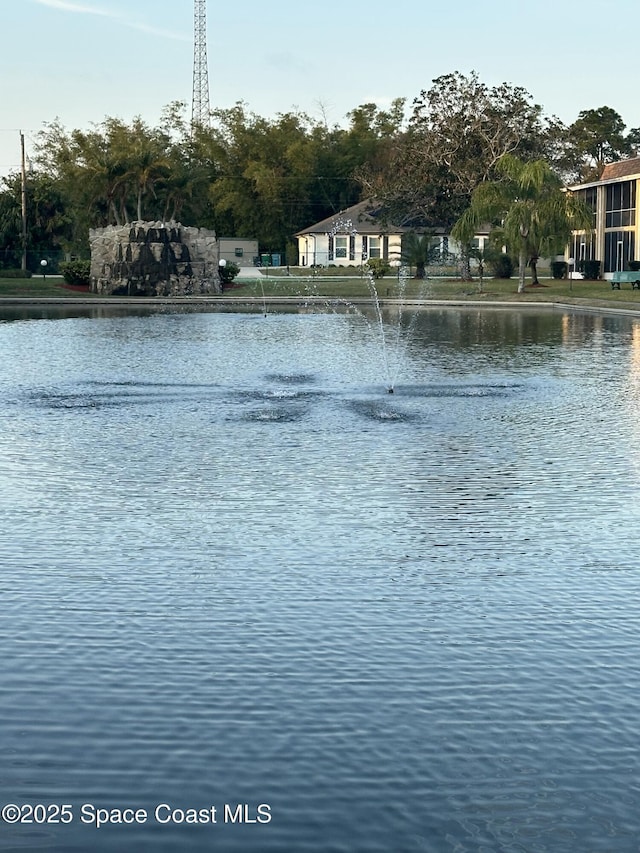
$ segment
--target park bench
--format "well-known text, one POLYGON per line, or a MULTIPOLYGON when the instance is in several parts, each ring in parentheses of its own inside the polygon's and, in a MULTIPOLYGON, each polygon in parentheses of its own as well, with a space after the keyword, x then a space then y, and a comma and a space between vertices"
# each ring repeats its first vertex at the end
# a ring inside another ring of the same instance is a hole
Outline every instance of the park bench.
POLYGON ((632 289, 636 289, 640 290, 640 270, 636 271, 620 271, 614 272, 611 281, 611 285, 612 289, 620 289, 621 283, 626 282, 631 283, 632 289))

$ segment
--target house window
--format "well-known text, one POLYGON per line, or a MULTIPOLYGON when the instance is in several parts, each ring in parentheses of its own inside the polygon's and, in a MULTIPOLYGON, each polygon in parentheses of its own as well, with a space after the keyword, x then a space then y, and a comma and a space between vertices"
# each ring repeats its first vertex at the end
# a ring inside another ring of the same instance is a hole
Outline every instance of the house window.
POLYGON ((370 258, 381 258, 381 242, 380 237, 374 236, 370 236, 368 241, 369 245, 368 253, 370 258))
POLYGON ((443 249, 441 237, 428 237, 429 257, 431 263, 443 263, 443 249))
POLYGON ((335 259, 347 258, 348 244, 348 236, 335 236, 335 259))
POLYGON ((606 203, 605 228, 616 228, 635 225, 636 187, 636 181, 626 181, 606 186, 606 203))
POLYGON ((242 249, 244 248, 235 248, 235 257, 243 257, 244 250, 242 249))

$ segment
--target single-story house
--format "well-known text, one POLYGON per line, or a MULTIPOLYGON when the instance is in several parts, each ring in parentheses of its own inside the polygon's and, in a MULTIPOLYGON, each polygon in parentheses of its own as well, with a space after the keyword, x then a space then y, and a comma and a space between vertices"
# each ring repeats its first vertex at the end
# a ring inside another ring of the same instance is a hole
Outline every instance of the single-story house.
POLYGON ((593 211, 593 229, 592 233, 574 232, 568 251, 568 258, 573 258, 576 264, 583 260, 601 260, 601 274, 609 280, 614 272, 629 269, 629 261, 640 260, 640 243, 638 231, 640 227, 640 193, 637 188, 640 181, 640 156, 605 165, 598 181, 569 187, 571 191, 588 204, 593 211))
MULTIPOLYGON (((298 244, 299 262, 301 266, 360 266, 372 259, 385 259, 393 266, 399 266, 401 262, 401 248, 403 235, 416 229, 394 225, 385 221, 381 215, 381 206, 374 200, 368 199, 295 233, 298 244)), ((458 247, 443 229, 430 229, 432 245, 439 250, 441 263, 453 263, 458 247)), ((488 237, 488 233, 476 236, 476 245, 482 248, 488 237)))

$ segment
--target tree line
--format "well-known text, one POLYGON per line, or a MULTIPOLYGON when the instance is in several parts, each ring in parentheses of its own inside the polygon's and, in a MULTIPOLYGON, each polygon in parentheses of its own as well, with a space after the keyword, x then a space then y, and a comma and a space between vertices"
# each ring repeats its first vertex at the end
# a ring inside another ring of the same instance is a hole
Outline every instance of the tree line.
MULTIPOLYGON (((627 129, 621 116, 609 106, 581 111, 570 126, 545 113, 525 89, 509 83, 489 87, 474 73, 452 72, 436 79, 410 103, 399 97, 385 110, 370 102, 349 111, 344 128, 293 110, 270 119, 256 115, 243 103, 212 111, 210 126, 190 127, 184 103, 168 104, 155 128, 139 117, 128 123, 110 116, 90 129, 65 129, 58 120, 45 125, 37 136, 33 165, 26 178, 27 248, 40 256, 59 250, 82 258, 88 254, 88 229, 138 220, 177 220, 184 224, 214 229, 218 235, 257 238, 262 250, 283 252, 291 265, 297 262, 292 235, 310 224, 333 215, 367 197, 376 197, 389 221, 422 231, 437 227, 451 228, 469 209, 478 186, 509 179, 504 170, 505 154, 521 163, 543 162, 561 185, 596 180, 604 164, 639 152, 640 129, 627 129)), ((16 172, 3 179, 0 188, 0 265, 13 266, 23 246, 21 207, 22 175, 16 172)))

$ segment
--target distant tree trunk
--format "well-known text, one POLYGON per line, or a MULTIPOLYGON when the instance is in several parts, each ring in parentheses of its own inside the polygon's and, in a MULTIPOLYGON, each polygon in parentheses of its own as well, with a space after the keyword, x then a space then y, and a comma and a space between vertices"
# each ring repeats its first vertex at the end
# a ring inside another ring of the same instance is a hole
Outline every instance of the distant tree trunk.
POLYGON ((421 280, 425 279, 426 275, 425 266, 425 261, 418 261, 416 265, 416 279, 421 279, 421 280))
POLYGON ((529 264, 531 268, 532 281, 532 285, 540 285, 538 278, 537 271, 537 267, 538 257, 539 256, 535 255, 530 258, 529 264))
POLYGON ((461 245, 460 256, 460 276, 463 281, 471 281, 472 277, 470 259, 469 245, 465 243, 461 245))
POLYGON ((178 213, 178 202, 167 199, 164 208, 163 217, 163 221, 168 222, 173 221, 177 221, 178 213), (169 214, 169 207, 172 203, 171 211, 169 214))
POLYGON ((528 258, 527 247, 527 238, 529 234, 529 229, 523 224, 521 224, 519 229, 520 237, 519 260, 519 276, 518 293, 522 293, 525 291, 526 279, 526 270, 528 258))
POLYGON ((519 254, 519 274, 518 293, 522 293, 525 291, 526 279, 527 257, 526 248, 523 244, 520 249, 519 254))
POLYGON ((126 198, 123 196, 120 200, 120 216, 121 222, 125 224, 131 222, 127 208, 126 203, 126 198))
POLYGON ((115 221, 115 225, 118 226, 122 225, 118 211, 116 205, 113 199, 109 199, 109 208, 113 217, 115 221))

